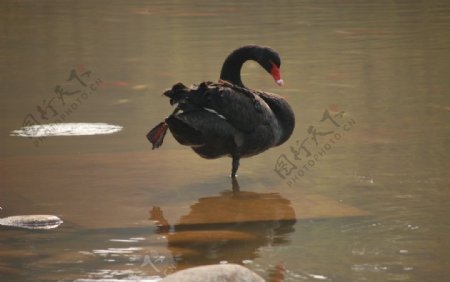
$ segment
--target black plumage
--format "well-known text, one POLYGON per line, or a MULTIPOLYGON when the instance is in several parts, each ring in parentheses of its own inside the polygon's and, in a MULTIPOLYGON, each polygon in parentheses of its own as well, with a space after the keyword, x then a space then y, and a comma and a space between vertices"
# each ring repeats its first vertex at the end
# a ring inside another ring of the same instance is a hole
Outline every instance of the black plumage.
POLYGON ((164 93, 170 100, 171 105, 176 105, 174 112, 149 132, 146 136, 153 145, 153 149, 161 146, 167 129, 171 131, 175 139, 182 145, 190 146, 196 153, 205 158, 217 158, 223 156, 229 156, 233 158, 231 176, 235 178, 240 158, 253 156, 273 147, 284 143, 291 135, 295 125, 294 113, 288 103, 280 95, 248 89, 242 83, 240 77, 240 70, 244 62, 248 60, 255 60, 271 74, 280 86, 283 82, 279 75, 280 60, 278 54, 270 48, 252 45, 242 47, 231 53, 225 61, 221 73, 221 79, 218 83, 210 82, 204 82, 198 85, 187 87, 181 83, 177 83, 169 90, 164 93))

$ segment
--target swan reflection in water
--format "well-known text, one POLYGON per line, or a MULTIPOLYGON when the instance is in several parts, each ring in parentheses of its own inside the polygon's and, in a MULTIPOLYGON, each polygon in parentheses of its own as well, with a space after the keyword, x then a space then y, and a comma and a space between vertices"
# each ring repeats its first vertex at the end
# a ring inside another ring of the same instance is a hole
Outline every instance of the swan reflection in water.
POLYGON ((224 191, 220 195, 201 198, 195 203, 191 205, 189 214, 182 216, 177 223, 172 225, 164 217, 162 207, 153 207, 150 211, 150 219, 157 221, 158 233, 166 237, 169 250, 175 259, 178 269, 193 265, 217 263, 224 261, 235 263, 240 263, 257 258, 257 249, 266 246, 273 246, 290 243, 287 234, 294 231, 294 225, 296 221, 296 216, 290 201, 284 198, 278 193, 261 193, 245 191, 240 191, 237 180, 233 179, 233 191, 224 191))

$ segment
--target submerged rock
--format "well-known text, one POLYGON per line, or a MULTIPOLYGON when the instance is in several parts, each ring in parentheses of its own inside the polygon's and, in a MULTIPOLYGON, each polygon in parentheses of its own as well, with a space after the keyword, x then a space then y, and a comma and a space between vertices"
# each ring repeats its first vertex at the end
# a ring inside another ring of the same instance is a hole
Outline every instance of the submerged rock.
POLYGON ((76 136, 97 135, 110 134, 115 133, 120 131, 124 128, 118 125, 114 125, 103 123, 53 123, 49 124, 40 124, 25 126, 17 130, 13 130, 10 134, 10 136, 28 137, 35 138, 43 137, 60 136, 76 136))
POLYGON ((200 281, 211 282, 237 282, 241 281, 250 282, 264 282, 264 279, 254 272, 240 265, 234 264, 220 264, 216 265, 211 265, 195 267, 179 271, 167 276, 159 282, 177 282, 181 281, 186 282, 196 282, 200 281))
POLYGON ((59 217, 52 215, 19 215, 17 216, 13 216, 2 218, 0 218, 0 225, 17 227, 21 228, 32 229, 52 229, 58 227, 63 221, 59 217))

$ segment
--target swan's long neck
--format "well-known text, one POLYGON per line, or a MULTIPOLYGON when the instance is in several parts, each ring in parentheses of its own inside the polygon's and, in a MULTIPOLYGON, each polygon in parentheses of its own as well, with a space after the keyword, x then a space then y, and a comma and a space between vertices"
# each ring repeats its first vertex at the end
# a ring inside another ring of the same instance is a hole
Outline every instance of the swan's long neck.
POLYGON ((258 57, 258 46, 245 46, 234 51, 228 56, 224 62, 221 70, 220 79, 245 88, 241 80, 241 69, 243 64, 248 60, 253 60, 257 61, 258 57))

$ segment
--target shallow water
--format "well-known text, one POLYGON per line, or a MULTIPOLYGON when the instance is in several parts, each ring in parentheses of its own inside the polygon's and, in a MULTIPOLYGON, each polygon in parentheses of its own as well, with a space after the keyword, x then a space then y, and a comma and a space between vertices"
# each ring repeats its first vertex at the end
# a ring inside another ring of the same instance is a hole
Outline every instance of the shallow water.
POLYGON ((54 214, 65 222, 54 230, 29 230, 0 226, 0 281, 83 281, 106 279, 156 279, 177 270, 196 265, 231 262, 243 264, 270 281, 445 281, 450 274, 449 221, 449 126, 450 116, 448 68, 450 64, 450 5, 445 1, 301 1, 283 4, 276 1, 251 2, 231 1, 174 1, 1 1, 0 6, 1 117, 0 130, 0 217, 33 214, 54 214), (217 79, 223 59, 233 48, 250 43, 272 46, 281 54, 285 86, 280 89, 258 65, 247 63, 243 70, 243 81, 249 87, 278 93, 286 97, 296 113, 296 128, 291 139, 281 146, 249 159, 242 160, 237 184, 229 179, 230 159, 203 160, 187 148, 179 145, 168 134, 161 149, 152 151, 145 134, 171 112, 171 106, 161 93, 178 81, 188 84, 217 79), (41 124, 64 123, 106 124, 124 127, 121 131, 106 135, 27 138, 10 135, 13 131, 37 123, 41 124), (238 184, 241 192, 231 192, 238 184))

